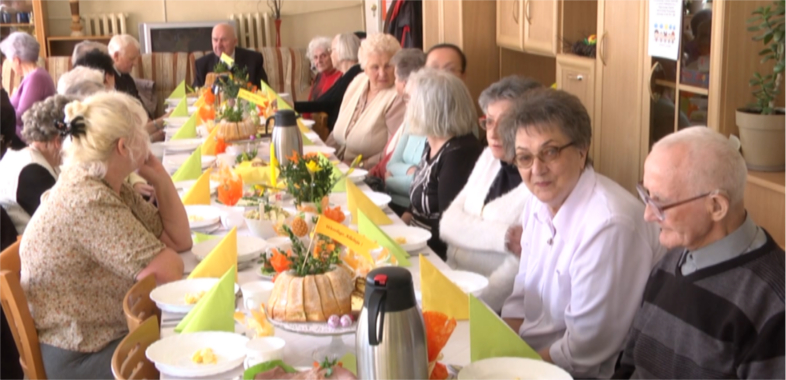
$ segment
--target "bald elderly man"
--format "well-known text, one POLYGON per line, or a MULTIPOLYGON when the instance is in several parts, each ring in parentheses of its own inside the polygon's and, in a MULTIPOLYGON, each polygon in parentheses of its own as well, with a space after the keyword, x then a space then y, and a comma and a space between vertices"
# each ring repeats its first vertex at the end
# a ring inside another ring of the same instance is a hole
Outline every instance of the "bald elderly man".
POLYGON ((724 136, 706 127, 691 127, 667 136, 655 144, 645 163, 643 183, 637 188, 646 205, 644 219, 660 226, 659 241, 670 250, 650 274, 641 305, 634 319, 615 378, 712 378, 767 379, 784 378, 784 252, 766 231, 755 224, 745 210, 744 199, 747 171, 743 157, 724 136))
POLYGON ((260 81, 265 81, 266 84, 268 79, 264 67, 264 63, 263 56, 258 52, 242 48, 237 46, 237 40, 234 27, 228 24, 217 24, 212 31, 212 44, 213 52, 202 57, 196 60, 195 64, 196 68, 196 73, 193 85, 195 87, 203 87, 207 73, 213 72, 214 67, 219 61, 220 57, 223 53, 233 58, 236 66, 247 68, 249 82, 260 87, 260 81))

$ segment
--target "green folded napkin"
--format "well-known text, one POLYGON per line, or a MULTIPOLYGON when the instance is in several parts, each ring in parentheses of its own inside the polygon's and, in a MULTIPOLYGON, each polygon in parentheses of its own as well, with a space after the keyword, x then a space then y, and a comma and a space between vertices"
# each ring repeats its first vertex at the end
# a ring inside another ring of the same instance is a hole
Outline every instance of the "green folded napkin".
POLYGON ((470 348, 471 362, 493 357, 516 357, 542 360, 539 354, 533 349, 495 313, 488 308, 485 304, 474 296, 470 294, 470 319, 470 348))
POLYGON ((187 101, 185 96, 184 95, 178 104, 172 112, 171 111, 170 117, 184 117, 189 116, 188 114, 188 110, 187 101))
POLYGON ((304 133, 301 132, 302 139, 304 147, 305 146, 314 145, 313 141, 307 137, 304 133))
POLYGON ((333 167, 332 176, 332 180, 334 181, 338 180, 332 189, 331 193, 337 193, 346 192, 346 178, 342 178, 344 173, 340 170, 337 164, 331 161, 333 167))
POLYGON ((202 175, 202 164, 201 147, 198 147, 172 176, 172 181, 175 182, 190 180, 196 180, 202 175))
POLYGON ((220 279, 216 285, 207 292, 177 326, 174 330, 179 333, 187 333, 205 331, 218 331, 235 332, 234 324, 235 294, 234 290, 236 266, 232 266, 220 279))
POLYGON ((357 376, 357 359, 355 355, 351 353, 347 353, 342 357, 339 360, 343 368, 351 372, 357 376))
POLYGON ((290 373, 294 373, 298 371, 296 369, 286 364, 281 360, 274 360, 272 361, 264 362, 248 368, 244 371, 243 380, 253 380, 256 375, 273 369, 276 367, 281 367, 285 372, 290 373))
POLYGON ((398 244, 376 225, 364 214, 362 210, 358 210, 358 232, 381 245, 382 247, 387 248, 397 261, 397 265, 401 267, 407 267, 411 266, 408 253, 398 244))
POLYGON ((182 98, 186 96, 186 87, 185 80, 184 80, 179 83, 179 84, 169 96, 168 98, 182 98))
POLYGON ((195 244, 198 244, 203 242, 209 240, 220 238, 224 237, 223 236, 213 235, 206 234, 198 232, 194 232, 195 236, 193 240, 195 244))
POLYGON ((183 139, 187 139, 198 138, 196 129, 198 113, 193 113, 187 120, 178 130, 172 137, 171 140, 183 139))

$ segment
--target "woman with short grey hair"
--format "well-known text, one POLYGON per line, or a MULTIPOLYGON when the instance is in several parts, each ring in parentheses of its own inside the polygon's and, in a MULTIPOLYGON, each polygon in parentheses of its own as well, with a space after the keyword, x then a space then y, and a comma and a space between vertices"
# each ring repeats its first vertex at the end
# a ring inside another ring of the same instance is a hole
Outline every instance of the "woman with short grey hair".
POLYGON ((312 68, 316 70, 317 74, 312 85, 308 100, 311 101, 318 98, 334 85, 334 83, 342 76, 342 72, 336 69, 333 64, 331 57, 331 40, 327 37, 316 37, 308 44, 307 57, 311 62, 312 68))
POLYGON ((61 154, 63 139, 60 129, 63 125, 65 105, 73 99, 62 95, 54 95, 41 102, 35 103, 23 116, 24 124, 23 135, 29 146, 19 150, 9 150, 0 162, 0 204, 8 213, 19 235, 22 235, 31 217, 39 207, 41 195, 55 184, 60 172, 61 154))
POLYGON ((404 221, 429 230, 432 236, 427 245, 446 261, 447 244, 441 240, 439 223, 443 213, 465 185, 475 164, 483 149, 481 144, 472 133, 477 124, 477 116, 471 95, 461 79, 447 72, 430 69, 422 69, 410 77, 406 88, 410 98, 407 106, 406 120, 413 134, 426 136, 427 141, 420 163, 415 171, 410 193, 410 208, 402 217, 404 221))
POLYGON ((534 80, 519 76, 508 76, 491 85, 480 94, 479 103, 485 115, 481 121, 481 127, 486 130, 488 146, 478 160, 467 183, 444 214, 440 224, 441 237, 448 245, 447 257, 449 265, 454 269, 471 271, 489 278, 489 285, 480 298, 492 309, 499 312, 505 300, 513 292, 513 281, 518 272, 520 249, 519 243, 521 230, 520 219, 521 211, 532 196, 524 184, 516 167, 506 160, 497 123, 511 107, 512 103, 528 91, 543 86, 534 80), (470 235, 465 231, 474 231, 470 235))
POLYGON ((332 66, 343 74, 334 83, 331 87, 315 99, 305 102, 295 102, 295 110, 302 113, 314 113, 321 112, 327 114, 327 133, 332 131, 338 117, 342 101, 345 93, 350 84, 361 71, 357 56, 360 43, 358 37, 351 33, 343 33, 335 36, 332 41, 331 45, 330 54, 332 66))
POLYGON ((22 133, 23 126, 22 115, 35 103, 43 100, 56 93, 54 83, 48 72, 43 68, 37 66, 40 49, 40 45, 32 35, 22 32, 13 32, 0 43, 0 51, 10 61, 13 72, 23 78, 19 86, 12 95, 10 100, 16 112, 16 133, 24 141, 22 133))

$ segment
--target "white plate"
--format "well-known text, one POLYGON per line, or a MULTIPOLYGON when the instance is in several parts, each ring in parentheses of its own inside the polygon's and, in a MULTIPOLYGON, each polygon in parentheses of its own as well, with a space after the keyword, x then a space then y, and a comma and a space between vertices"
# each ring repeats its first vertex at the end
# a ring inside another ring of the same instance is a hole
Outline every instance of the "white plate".
POLYGON ((306 119, 301 119, 301 121, 305 127, 310 128, 308 129, 313 129, 314 124, 315 126, 315 122, 314 120, 306 119))
POLYGON ((249 339, 239 334, 224 332, 198 332, 186 334, 176 334, 157 341, 150 345, 146 351, 146 357, 154 363, 160 372, 173 376, 188 377, 203 377, 223 373, 242 365, 246 355, 245 346, 249 339), (195 364, 191 359, 195 352, 205 348, 211 348, 217 357, 217 364, 195 364))
MULTIPOLYGON (((187 112, 189 116, 197 112, 198 108, 199 107, 189 105, 187 108, 187 112)), ((176 105, 174 106, 170 106, 166 108, 165 112, 169 112, 173 111, 176 107, 176 105)))
POLYGON ((190 117, 166 117, 168 118, 164 118, 166 129, 177 129, 184 125, 190 117))
POLYGON ((380 227, 389 237, 395 241, 396 238, 403 237, 408 241, 404 244, 399 244, 404 250, 409 252, 419 250, 425 248, 428 241, 432 236, 431 232, 422 228, 402 225, 384 225, 380 227))
MULTIPOLYGON (((376 192, 368 190, 363 192, 372 202, 379 207, 384 209, 390 202, 391 198, 388 194, 384 193, 376 192)), ((335 205, 340 205, 343 209, 347 209, 348 202, 346 193, 331 193, 329 196, 329 200, 330 204, 335 205)))
MULTIPOLYGON (((176 107, 182 99, 183 98, 168 98, 165 100, 168 106, 172 107, 176 107)), ((191 106, 191 105, 195 104, 198 99, 197 97, 186 97, 187 105, 191 106)))
POLYGON ((193 216, 197 216, 202 219, 198 221, 193 221, 189 220, 189 225, 191 229, 197 228, 202 228, 216 224, 220 221, 220 211, 217 207, 202 205, 186 205, 185 208, 189 217, 193 216))
MULTIPOLYGON (((248 236, 237 236, 237 254, 239 263, 256 260, 260 255, 268 246, 265 240, 256 237, 248 236)), ((204 259, 219 243, 223 239, 219 238, 214 238, 194 245, 191 250, 196 257, 200 261, 204 259)))
POLYGON ((335 154, 336 149, 332 147, 320 145, 306 145, 308 146, 303 146, 303 154, 305 155, 309 153, 315 153, 313 152, 322 153, 328 157, 331 156, 334 152, 335 154))
POLYGON ((318 134, 316 132, 310 131, 312 132, 308 132, 302 133, 313 142, 318 141, 322 141, 318 134))
POLYGON ((346 177, 355 183, 358 183, 363 181, 366 177, 368 173, 368 171, 364 169, 355 168, 352 173, 351 173, 346 177))
POLYGON ((475 362, 463 368, 458 375, 458 380, 471 379, 530 379, 567 380, 573 379, 566 371, 552 364, 538 360, 519 358, 490 358, 475 362))
MULTIPOLYGON (((186 193, 198 180, 186 180, 182 181, 174 182, 175 188, 180 192, 186 193)), ((217 189, 219 185, 219 182, 211 180, 209 185, 210 191, 212 194, 216 193, 217 189)))
MULTIPOLYGON (((169 171, 174 172, 184 164, 191 155, 189 154, 179 154, 175 155, 167 155, 164 159, 162 163, 165 168, 169 171)), ((201 158, 202 169, 205 169, 211 165, 216 161, 216 156, 204 155, 201 158)))
MULTIPOLYGON (((177 313, 187 313, 193 309, 196 304, 186 304, 185 299, 186 294, 190 293, 207 292, 221 279, 215 278, 196 278, 194 279, 185 279, 165 284, 157 287, 150 293, 150 297, 162 311, 177 313)), ((240 289, 235 283, 235 294, 240 289)))
POLYGON ((483 291, 488 285, 488 279, 481 275, 472 272, 456 270, 454 271, 447 271, 443 273, 449 280, 461 288, 461 290, 468 294, 471 294, 477 297, 480 297, 483 291))
POLYGON ((204 142, 204 140, 199 138, 189 139, 170 140, 162 143, 166 151, 175 152, 192 152, 204 142))

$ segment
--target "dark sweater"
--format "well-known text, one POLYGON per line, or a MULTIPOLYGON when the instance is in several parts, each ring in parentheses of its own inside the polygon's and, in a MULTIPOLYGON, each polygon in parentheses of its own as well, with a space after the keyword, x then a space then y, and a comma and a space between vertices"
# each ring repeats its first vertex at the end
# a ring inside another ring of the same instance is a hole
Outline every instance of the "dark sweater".
POLYGON ((759 248, 727 261, 705 268, 684 276, 678 267, 682 249, 669 252, 651 273, 643 297, 642 305, 635 318, 624 349, 620 367, 613 378, 740 378, 783 379, 785 375, 784 364, 784 253, 767 233, 767 242, 759 248))
POLYGON ((426 143, 421 160, 415 172, 410 190, 410 211, 413 215, 412 224, 429 230, 432 236, 427 245, 444 260, 446 260, 447 244, 440 239, 439 224, 442 214, 447 208, 465 185, 483 148, 481 144, 474 135, 470 134, 452 138, 443 145, 433 158, 429 158, 431 149, 428 143, 426 143))
POLYGON ((345 93, 349 85, 361 71, 359 64, 353 66, 349 69, 325 92, 315 100, 304 102, 295 102, 295 110, 300 113, 310 113, 323 112, 328 115, 328 129, 332 132, 340 111, 341 104, 345 93))

